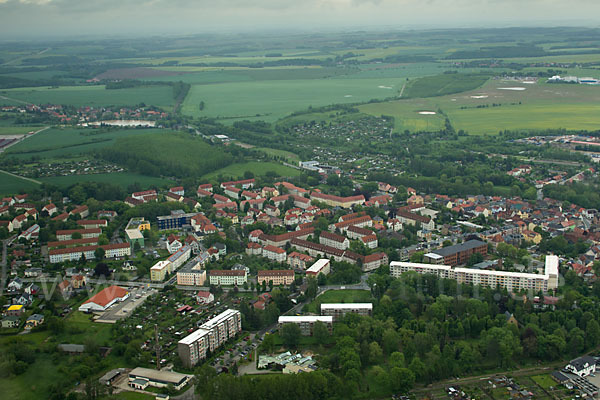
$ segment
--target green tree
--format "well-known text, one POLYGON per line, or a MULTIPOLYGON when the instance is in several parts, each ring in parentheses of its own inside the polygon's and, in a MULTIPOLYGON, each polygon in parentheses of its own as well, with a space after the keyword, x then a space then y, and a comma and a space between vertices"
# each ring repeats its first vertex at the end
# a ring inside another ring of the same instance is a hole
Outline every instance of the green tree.
POLYGON ((401 368, 395 367, 390 370, 390 380, 393 392, 405 393, 412 389, 415 382, 415 374, 410 370, 406 368, 401 368))
POLYGON ((315 339, 317 343, 322 344, 326 343, 330 335, 327 327, 324 322, 318 321, 314 323, 313 330, 313 336, 315 339))
POLYGON ((288 323, 290 324, 286 324, 281 328, 280 335, 285 346, 292 348, 295 348, 299 344, 301 336, 301 331, 299 325, 292 323, 288 323))

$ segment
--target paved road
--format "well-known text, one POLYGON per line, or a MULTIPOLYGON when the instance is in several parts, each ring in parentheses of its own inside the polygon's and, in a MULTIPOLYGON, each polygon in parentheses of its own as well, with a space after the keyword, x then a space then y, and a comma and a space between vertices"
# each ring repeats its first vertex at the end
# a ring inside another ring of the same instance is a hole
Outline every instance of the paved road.
POLYGON ((6 287, 7 281, 6 283, 7 275, 7 247, 8 239, 2 241, 3 250, 2 251, 1 272, 0 293, 1 294, 3 294, 6 287))

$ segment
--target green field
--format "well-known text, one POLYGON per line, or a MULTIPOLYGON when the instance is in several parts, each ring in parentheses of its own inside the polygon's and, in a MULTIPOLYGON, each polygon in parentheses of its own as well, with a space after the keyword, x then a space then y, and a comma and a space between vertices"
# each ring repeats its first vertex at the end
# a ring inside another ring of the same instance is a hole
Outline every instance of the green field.
POLYGON ((19 178, 9 175, 2 171, 0 171, 0 195, 5 195, 18 194, 21 190, 24 191, 38 187, 39 185, 33 182, 23 179, 19 178))
POLYGON ((112 130, 76 128, 51 128, 33 136, 9 148, 4 154, 21 158, 30 158, 34 156, 43 159, 48 159, 68 157, 90 152, 114 144, 116 139, 126 137, 146 134, 160 131, 151 129, 118 129, 112 130))
POLYGON ((81 182, 98 182, 115 184, 125 188, 134 183, 139 183, 141 187, 148 187, 156 185, 158 187, 170 185, 174 184, 174 181, 156 177, 147 176, 139 174, 126 172, 118 172, 116 173, 62 176, 42 178, 39 180, 45 183, 51 184, 63 187, 69 186, 81 182))
POLYGON ((457 94, 428 98, 403 99, 390 102, 367 104, 358 107, 363 112, 378 116, 382 114, 395 116, 395 126, 397 131, 408 130, 438 129, 443 127, 443 115, 419 115, 418 111, 430 111, 437 112, 439 108, 447 115, 456 130, 462 129, 471 134, 495 134, 502 130, 548 129, 563 128, 577 130, 597 130, 600 125, 600 87, 583 85, 549 84, 542 82, 535 84, 526 84, 516 81, 488 80, 481 88, 457 94), (524 90, 507 90, 501 88, 524 88, 524 90))
POLYGON ((296 176, 300 175, 300 170, 296 169, 272 162, 266 162, 252 161, 250 162, 238 163, 230 165, 224 168, 219 169, 203 176, 202 179, 206 180, 215 179, 221 175, 225 178, 227 177, 238 178, 242 177, 246 171, 251 171, 256 176, 264 176, 267 172, 272 171, 276 173, 280 176, 296 176))
POLYGON ((0 135, 13 135, 26 134, 30 132, 34 132, 42 128, 41 127, 21 126, 0 126, 0 135))
POLYGON ((291 163, 289 164, 297 165, 300 160, 298 156, 291 152, 283 150, 275 149, 264 147, 255 147, 254 150, 258 150, 263 152, 271 156, 279 157, 284 158, 286 162, 291 163))
POLYGON ((402 98, 419 98, 441 96, 449 94, 459 93, 478 88, 482 85, 489 79, 489 75, 473 74, 444 74, 433 76, 419 78, 410 82, 407 86, 403 94, 402 98))
POLYGON ((173 90, 170 86, 156 85, 126 89, 106 90, 102 84, 94 86, 64 86, 56 88, 45 87, 31 88, 5 89, 0 91, 0 105, 15 103, 3 99, 1 96, 37 104, 57 104, 79 106, 133 106, 142 103, 168 109, 174 105, 173 90))
POLYGON ((209 85, 194 85, 184 103, 182 109, 183 114, 199 117, 204 116, 224 118, 224 122, 232 122, 238 119, 263 120, 273 122, 295 111, 306 109, 310 106, 316 107, 335 104, 364 102, 374 99, 383 99, 397 96, 404 82, 403 78, 341 79, 311 79, 257 81, 228 83, 209 85), (200 112, 199 105, 202 100, 205 104, 204 110, 200 112))

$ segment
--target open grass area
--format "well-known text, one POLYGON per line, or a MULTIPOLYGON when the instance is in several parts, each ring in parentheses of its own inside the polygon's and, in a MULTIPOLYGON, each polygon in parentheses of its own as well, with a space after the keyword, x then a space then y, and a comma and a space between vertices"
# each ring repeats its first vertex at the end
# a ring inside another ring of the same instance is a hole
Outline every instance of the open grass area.
POLYGON ((229 177, 236 178, 242 177, 246 171, 251 171, 256 176, 264 176, 267 172, 272 171, 282 177, 289 176, 299 176, 302 171, 273 162, 266 162, 252 161, 248 162, 232 164, 224 168, 219 169, 203 176, 202 179, 206 180, 215 179, 221 175, 225 178, 229 177))
POLYGON ((489 75, 477 74, 472 74, 455 73, 451 74, 442 74, 434 76, 419 78, 410 82, 403 93, 403 97, 412 98, 432 97, 463 92, 477 88, 485 83, 489 79, 489 75))
POLYGON ((297 165, 300 159, 297 155, 291 152, 283 150, 275 149, 264 147, 257 147, 253 150, 258 150, 263 152, 271 156, 279 157, 283 159, 290 164, 297 165))
POLYGON ((7 174, 0 170, 0 195, 8 195, 17 194, 21 191, 26 191, 38 187, 39 185, 33 182, 7 174))
POLYGON ((545 374, 543 375, 539 375, 531 376, 530 378, 537 384, 544 389, 548 389, 551 387, 553 387, 557 386, 557 382, 553 380, 550 376, 550 375, 545 374))
POLYGON ((320 295, 312 302, 306 306, 308 312, 320 314, 320 304, 325 303, 358 303, 371 301, 371 293, 367 290, 361 290, 348 289, 344 290, 330 290, 320 295))
POLYGON ((78 155, 96 150, 100 148, 109 146, 115 143, 116 139, 130 136, 141 135, 160 131, 151 129, 108 129, 76 128, 51 128, 35 135, 9 148, 4 154, 21 158, 39 157, 41 159, 61 158, 78 155))
POLYGON ((21 126, 0 126, 0 135, 13 135, 26 134, 30 132, 34 132, 42 128, 41 127, 21 126))
POLYGON ((115 184, 125 188, 133 183, 138 183, 143 187, 149 187, 155 185, 159 187, 171 185, 175 181, 156 177, 147 176, 135 173, 125 172, 120 172, 116 173, 96 174, 82 175, 62 176, 42 178, 39 181, 59 186, 69 186, 81 182, 99 182, 115 184))
POLYGON ((48 393, 47 391, 49 386, 53 385, 54 382, 61 381, 61 374, 56 367, 50 355, 41 352, 36 358, 36 362, 34 366, 29 367, 26 372, 15 377, 0 379, 1 391, 3 400, 37 400, 47 398, 48 393))
POLYGON ((134 106, 141 103, 169 109, 174 105, 173 90, 170 86, 157 85, 124 89, 106 90, 102 84, 94 86, 63 86, 55 88, 49 87, 44 87, 9 89, 0 89, 0 105, 9 104, 15 104, 2 98, 2 96, 9 98, 37 104, 57 104, 79 106, 107 106, 111 105, 118 106, 134 106))
POLYGON ((113 394, 113 398, 121 400, 154 400, 155 396, 147 394, 145 394, 134 392, 121 392, 121 393, 114 395, 113 394))
POLYGON ((358 107, 363 112, 378 116, 382 114, 394 116, 395 120, 395 129, 399 131, 406 129, 412 130, 439 129, 443 127, 444 117, 439 115, 421 115, 418 111, 429 111, 436 112, 440 109, 447 115, 456 130, 462 129, 471 134, 479 135, 486 134, 496 134, 501 130, 533 130, 555 128, 562 128, 576 130, 596 130, 600 124, 600 88, 596 86, 549 84, 542 82, 534 84, 524 84, 518 81, 504 81, 497 78, 485 83, 482 87, 462 93, 438 97, 405 99, 388 102, 367 104, 358 107))
POLYGON ((222 118, 224 123, 231 123, 241 119, 275 121, 295 111, 306 109, 310 106, 316 107, 335 104, 364 102, 374 99, 383 99, 397 96, 402 87, 404 80, 400 78, 391 78, 349 79, 333 78, 331 79, 310 79, 256 81, 228 83, 209 85, 193 85, 188 96, 183 104, 182 110, 184 114, 198 117, 203 116, 222 118), (205 108, 201 111, 198 106, 202 100, 205 104, 205 108))

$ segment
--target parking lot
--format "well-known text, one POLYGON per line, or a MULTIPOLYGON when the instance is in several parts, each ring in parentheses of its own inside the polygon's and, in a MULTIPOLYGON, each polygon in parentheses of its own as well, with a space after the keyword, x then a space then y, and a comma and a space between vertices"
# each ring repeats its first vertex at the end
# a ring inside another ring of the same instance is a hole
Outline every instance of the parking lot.
POLYGON ((129 288, 130 294, 129 298, 122 302, 117 303, 112 306, 95 320, 95 322, 106 323, 114 323, 119 320, 126 317, 132 313, 132 311, 144 302, 148 296, 158 293, 155 289, 141 287, 139 288, 129 288))

